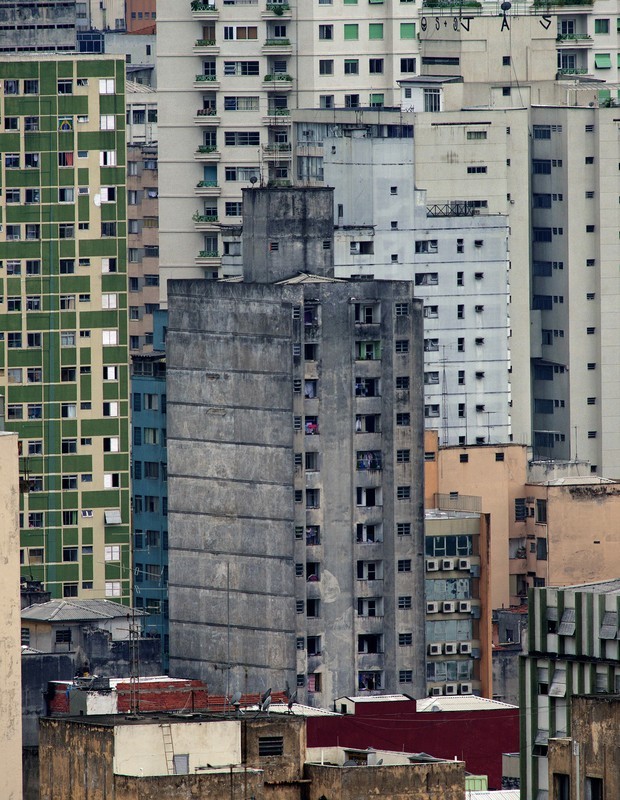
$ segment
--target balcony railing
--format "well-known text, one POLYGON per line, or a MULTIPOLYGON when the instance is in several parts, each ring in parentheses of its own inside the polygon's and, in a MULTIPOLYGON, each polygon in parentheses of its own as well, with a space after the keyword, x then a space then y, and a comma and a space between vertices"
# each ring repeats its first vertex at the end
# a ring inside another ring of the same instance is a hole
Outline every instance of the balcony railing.
POLYGON ((291 44, 290 40, 286 38, 268 38, 265 42, 265 46, 290 46, 291 44))
POLYGON ((556 72, 560 75, 580 75, 587 74, 588 70, 585 68, 561 68, 556 72))
POLYGON ((217 188, 219 183, 215 180, 201 180, 196 184, 196 188, 217 188))
POLYGON ((191 11, 216 12, 217 8, 215 4, 207 3, 200 2, 200 0, 193 0, 190 4, 191 11))
POLYGON ((204 251, 200 251, 198 257, 201 258, 217 258, 219 257, 219 253, 218 251, 202 250, 204 251))
POLYGON ((286 117, 290 116, 290 109, 286 108, 268 108, 268 116, 286 116, 286 117))
POLYGON ((208 47, 215 46, 216 44, 216 40, 212 39, 199 39, 195 41, 195 46, 198 47, 208 47))
POLYGON ((292 78, 289 74, 285 73, 271 73, 264 76, 264 82, 277 82, 281 81, 286 82, 291 82, 292 78))
POLYGON ((200 145, 197 150, 197 152, 203 154, 207 154, 217 152, 217 147, 215 146, 200 145))
POLYGON ((197 212, 192 217, 193 221, 197 223, 216 223, 219 221, 219 217, 216 215, 202 215, 197 212))
POLYGON ((196 115, 199 116, 216 116, 217 112, 215 108, 202 108, 197 110, 196 115))
POLYGON ((264 152, 269 153, 275 153, 279 152, 286 153, 290 153, 292 148, 290 143, 271 143, 273 144, 264 145, 263 148, 264 152))
POLYGON ((590 40, 593 38, 587 34, 583 33, 569 33, 565 34, 559 34, 557 37, 557 41, 569 41, 586 40, 590 40))
POLYGON ((266 10, 272 12, 280 17, 285 11, 290 11, 290 5, 287 3, 267 3, 266 10))
POLYGON ((215 75, 211 75, 197 74, 195 78, 196 83, 197 82, 215 82, 217 81, 217 77, 215 75))

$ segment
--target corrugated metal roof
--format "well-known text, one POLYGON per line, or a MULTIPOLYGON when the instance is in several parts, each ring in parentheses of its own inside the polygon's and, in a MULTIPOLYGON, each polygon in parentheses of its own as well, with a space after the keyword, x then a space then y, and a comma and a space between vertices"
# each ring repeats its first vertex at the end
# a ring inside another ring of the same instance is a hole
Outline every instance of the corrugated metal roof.
POLYGON ((512 789, 510 790, 478 791, 468 791, 465 796, 467 800, 519 800, 520 796, 520 789, 512 789))
POLYGON ((457 711, 481 711, 485 710, 516 709, 517 706, 512 705, 498 701, 472 695, 463 696, 445 697, 434 697, 421 699, 416 701, 416 710, 419 712, 430 712, 434 708, 440 711, 448 712, 457 711))
POLYGON ((414 699, 404 694, 392 694, 390 695, 353 696, 345 696, 337 698, 336 702, 343 700, 347 700, 353 703, 370 703, 383 702, 404 701, 414 699))
MULTIPOLYGON (((78 621, 112 619, 126 616, 132 613, 132 608, 107 600, 75 600, 77 601, 55 599, 45 603, 33 605, 21 610, 21 618, 26 620, 54 622, 59 621, 78 621)), ((136 609, 135 614, 139 616, 145 616, 145 612, 136 609)))
POLYGON ((305 273, 300 272, 296 276, 276 282, 276 285, 291 285, 307 283, 346 283, 347 280, 330 277, 305 273))

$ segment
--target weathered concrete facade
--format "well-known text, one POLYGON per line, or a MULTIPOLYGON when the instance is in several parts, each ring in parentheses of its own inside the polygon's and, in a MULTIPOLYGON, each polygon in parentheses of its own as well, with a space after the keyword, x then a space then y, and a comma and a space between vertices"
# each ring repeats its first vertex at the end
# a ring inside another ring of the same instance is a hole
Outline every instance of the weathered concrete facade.
POLYGON ((21 684, 20 661, 20 628, 19 551, 19 524, 18 519, 19 501, 18 450, 16 434, 0 432, 0 580, 3 586, 2 612, 0 616, 0 677, 3 689, 0 701, 0 743, 4 767, 0 772, 0 796, 5 800, 21 800, 22 794, 21 759, 21 724, 20 701, 21 684))
POLYGON ((620 774, 617 743, 620 736, 620 698, 617 694, 612 696, 573 696, 571 700, 571 738, 549 739, 548 761, 549 765, 549 800, 588 798, 595 800, 620 797, 620 774), (568 790, 568 794, 561 794, 562 789, 568 790))
POLYGON ((243 270, 244 281, 273 282, 290 277, 293 271, 311 273, 315 275, 333 275, 333 242, 334 238, 333 211, 333 188, 304 187, 283 189, 243 189, 244 216, 243 237, 243 251, 245 255, 243 270))
POLYGON ((310 277, 285 281, 279 285, 174 281, 169 284, 168 370, 168 414, 171 670, 203 678, 214 691, 283 688, 286 680, 310 701, 324 706, 339 695, 388 690, 424 693, 423 567, 422 314, 410 283, 337 281, 310 277))

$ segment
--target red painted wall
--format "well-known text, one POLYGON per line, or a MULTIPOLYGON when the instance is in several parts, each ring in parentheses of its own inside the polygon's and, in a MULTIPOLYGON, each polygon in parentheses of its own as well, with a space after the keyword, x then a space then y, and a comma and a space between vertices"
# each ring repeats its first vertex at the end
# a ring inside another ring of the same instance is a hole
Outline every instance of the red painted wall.
POLYGON ((502 753, 519 751, 519 712, 517 708, 454 712, 416 712, 415 700, 356 704, 355 714, 341 717, 308 717, 307 722, 308 747, 342 746, 363 749, 370 748, 412 752, 424 752, 436 757, 463 760, 469 773, 487 775, 490 789, 501 789, 502 753))

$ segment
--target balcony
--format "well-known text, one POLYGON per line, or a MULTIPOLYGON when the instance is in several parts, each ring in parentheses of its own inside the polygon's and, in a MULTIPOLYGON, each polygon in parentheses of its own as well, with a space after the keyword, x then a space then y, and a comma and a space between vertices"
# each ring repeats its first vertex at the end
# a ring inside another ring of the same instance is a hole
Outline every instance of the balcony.
POLYGON ((221 157, 220 151, 215 146, 209 146, 203 145, 198 147, 194 154, 195 160, 203 162, 212 162, 219 161, 221 157))
POLYGON ((221 259, 217 251, 200 251, 195 260, 197 266, 213 268, 218 268, 221 264, 221 259))
POLYGON ((221 192, 221 188, 219 186, 217 181, 207 181, 203 180, 198 182, 195 188, 195 194, 199 196, 219 196, 221 192))
POLYGON ((577 68, 571 67, 573 68, 561 68, 557 70, 557 76, 561 77, 562 76, 566 76, 583 75, 588 74, 588 70, 585 68, 577 68))
POLYGON ((290 40, 286 38, 267 38, 264 43, 262 49, 263 54, 268 55, 287 55, 292 54, 292 45, 290 40))
POLYGON ((271 143, 273 144, 263 145, 263 153, 270 158, 268 160, 274 160, 274 156, 278 161, 282 158, 289 160, 291 156, 292 148, 291 143, 271 143))
POLYGON ((207 125, 212 126, 220 124, 221 118, 218 116, 215 108, 209 108, 205 109, 203 108, 197 110, 194 119, 194 123, 198 125, 207 125))
POLYGON ((196 40, 193 48, 193 52, 198 55, 216 54, 219 53, 219 46, 217 46, 216 41, 212 39, 200 39, 196 40))
POLYGON ((287 19, 291 17, 291 11, 289 3, 267 3, 265 10, 261 11, 261 17, 264 19, 287 19))
POLYGON ((293 78, 287 73, 269 73, 263 77, 263 90, 272 91, 284 92, 292 90, 293 78))
POLYGON ((220 88, 220 83, 216 76, 197 74, 193 84, 193 88, 201 91, 210 90, 215 90, 220 88))
POLYGON ((572 13, 589 13, 593 4, 593 0, 534 0, 532 8, 533 13, 539 13, 542 11, 548 11, 562 9, 561 13, 568 10, 572 13))
POLYGON ((201 231, 219 230, 219 220, 218 216, 200 214, 197 212, 193 215, 192 219, 195 224, 196 230, 201 231))
POLYGON ((563 49, 567 48, 571 49, 588 49, 592 44, 592 39, 588 34, 582 33, 577 33, 573 34, 559 34, 556 40, 558 49, 563 49))
POLYGON ((289 125, 291 124, 290 113, 290 109, 286 108, 272 108, 268 110, 268 115, 262 118, 262 124, 269 126, 278 126, 289 125))
POLYGON ((198 0, 193 0, 190 5, 193 20, 215 20, 219 18, 219 8, 214 4, 198 2, 198 0))

